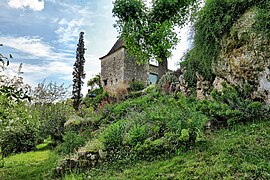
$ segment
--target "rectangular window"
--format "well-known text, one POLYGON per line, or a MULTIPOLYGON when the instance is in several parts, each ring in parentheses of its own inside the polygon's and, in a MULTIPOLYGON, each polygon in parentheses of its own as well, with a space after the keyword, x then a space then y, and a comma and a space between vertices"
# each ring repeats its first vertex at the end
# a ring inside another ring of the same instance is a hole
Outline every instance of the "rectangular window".
POLYGON ((153 73, 150 73, 148 77, 148 83, 151 84, 155 84, 156 83, 158 79, 158 75, 153 73))

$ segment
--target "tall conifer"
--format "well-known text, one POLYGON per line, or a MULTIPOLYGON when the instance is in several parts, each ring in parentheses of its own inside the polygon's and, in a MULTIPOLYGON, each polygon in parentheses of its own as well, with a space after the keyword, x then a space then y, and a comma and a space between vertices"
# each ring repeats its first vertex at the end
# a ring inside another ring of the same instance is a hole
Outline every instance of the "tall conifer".
POLYGON ((84 32, 80 32, 79 41, 77 45, 76 56, 76 60, 74 64, 73 79, 73 90, 72 92, 73 106, 75 110, 78 110, 80 104, 82 100, 82 96, 81 92, 83 83, 83 79, 85 78, 84 66, 85 62, 84 53, 85 55, 84 41, 84 32))

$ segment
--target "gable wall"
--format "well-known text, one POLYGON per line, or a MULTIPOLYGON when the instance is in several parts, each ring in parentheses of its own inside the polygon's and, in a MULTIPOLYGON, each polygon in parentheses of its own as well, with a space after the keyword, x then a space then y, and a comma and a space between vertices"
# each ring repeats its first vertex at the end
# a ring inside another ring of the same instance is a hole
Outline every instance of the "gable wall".
POLYGON ((120 82, 122 82, 124 79, 123 70, 124 72, 124 48, 122 48, 120 49, 106 57, 101 60, 101 76, 102 84, 103 88, 105 86, 104 81, 105 80, 107 80, 107 86, 110 87, 114 86, 120 82))

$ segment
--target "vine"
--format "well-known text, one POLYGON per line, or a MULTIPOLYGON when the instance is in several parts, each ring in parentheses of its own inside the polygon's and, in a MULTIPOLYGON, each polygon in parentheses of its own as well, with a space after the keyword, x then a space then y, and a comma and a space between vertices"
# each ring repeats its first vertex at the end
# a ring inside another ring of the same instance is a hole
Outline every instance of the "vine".
POLYGON ((233 25, 246 11, 255 6, 259 8, 256 15, 256 27, 253 29, 257 29, 258 31, 270 34, 270 12, 269 14, 270 5, 269 1, 265 0, 206 0, 206 4, 199 13, 194 24, 195 30, 194 45, 193 49, 188 52, 183 58, 184 60, 181 65, 185 67, 186 71, 185 78, 189 83, 192 88, 196 85, 196 72, 200 73, 206 80, 213 81, 214 77, 214 73, 212 70, 212 64, 215 60, 221 48, 220 42, 223 36, 228 33, 233 25))

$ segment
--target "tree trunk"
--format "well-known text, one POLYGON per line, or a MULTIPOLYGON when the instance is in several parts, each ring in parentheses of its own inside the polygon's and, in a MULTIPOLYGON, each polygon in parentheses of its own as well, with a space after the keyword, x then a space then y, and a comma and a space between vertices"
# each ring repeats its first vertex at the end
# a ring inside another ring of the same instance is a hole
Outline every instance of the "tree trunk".
POLYGON ((167 72, 168 68, 168 62, 166 57, 164 58, 163 56, 162 61, 163 62, 159 62, 158 71, 158 80, 167 72))

